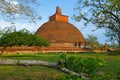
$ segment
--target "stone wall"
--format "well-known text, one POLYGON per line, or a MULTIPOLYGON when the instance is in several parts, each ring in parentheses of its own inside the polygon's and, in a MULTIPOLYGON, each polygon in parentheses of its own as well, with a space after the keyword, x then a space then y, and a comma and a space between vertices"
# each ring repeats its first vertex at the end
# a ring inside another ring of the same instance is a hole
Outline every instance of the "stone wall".
MULTIPOLYGON (((97 49, 93 50, 89 48, 85 48, 75 47, 59 47, 61 46, 57 47, 52 47, 54 46, 50 47, 40 47, 36 46, 28 47, 23 46, 25 47, 7 47, 4 52, 5 53, 15 53, 19 54, 23 53, 27 54, 31 53, 29 54, 38 53, 49 53, 54 52, 52 53, 65 52, 106 52, 104 48, 97 49)), ((0 46, 0 51, 2 49, 0 46)))
MULTIPOLYGON (((87 49, 83 48, 71 47, 59 47, 61 46, 57 47, 39 47, 34 46, 30 47, 7 47, 4 52, 6 53, 9 52, 13 53, 16 52, 14 53, 20 52, 18 53, 22 52, 26 53, 25 52, 27 53, 28 52, 32 53, 30 52, 38 52, 42 53, 49 52, 89 52, 92 50, 90 49, 89 49, 85 48, 87 49)), ((2 49, 1 47, 0 50, 2 49)))

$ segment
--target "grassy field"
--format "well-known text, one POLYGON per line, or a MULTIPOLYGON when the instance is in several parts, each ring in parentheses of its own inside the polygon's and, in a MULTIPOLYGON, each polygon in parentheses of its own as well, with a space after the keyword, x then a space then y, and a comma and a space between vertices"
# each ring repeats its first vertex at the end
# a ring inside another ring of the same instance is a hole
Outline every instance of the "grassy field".
MULTIPOLYGON (((0 66, 0 80, 57 80, 57 78, 62 76, 65 75, 64 73, 55 69, 50 68, 41 66, 0 66)), ((75 56, 83 58, 88 57, 96 57, 105 59, 106 63, 107 64, 103 67, 99 68, 99 73, 97 74, 108 76, 109 78, 109 76, 115 80, 117 80, 116 77, 120 71, 120 55, 115 56, 109 55, 108 55, 105 53, 100 53, 102 54, 98 53, 70 53, 72 54, 67 54, 67 56, 75 56)), ((1 56, 0 59, 14 59, 21 60, 19 59, 26 60, 43 60, 51 62, 57 62, 59 59, 61 54, 9 54, 5 55, 5 54, 1 56)))

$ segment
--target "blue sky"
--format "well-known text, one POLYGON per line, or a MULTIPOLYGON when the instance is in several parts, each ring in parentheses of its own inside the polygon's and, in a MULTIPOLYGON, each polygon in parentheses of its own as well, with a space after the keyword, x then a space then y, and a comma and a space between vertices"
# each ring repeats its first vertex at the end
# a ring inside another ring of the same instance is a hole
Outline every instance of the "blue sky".
MULTIPOLYGON (((96 29, 95 28, 94 26, 90 25, 86 26, 86 27, 84 26, 82 21, 80 22, 79 23, 74 21, 71 17, 73 16, 74 12, 74 8, 76 4, 76 1, 78 0, 39 0, 41 5, 35 10, 38 10, 39 15, 42 16, 42 20, 37 21, 36 20, 37 24, 32 23, 28 23, 28 21, 27 20, 23 22, 24 21, 16 21, 15 23, 16 27, 18 30, 24 28, 26 28, 32 32, 35 32, 41 25, 49 20, 49 17, 55 13, 56 9, 57 6, 61 7, 62 11, 62 14, 65 15, 69 16, 69 22, 76 26, 82 33, 84 36, 86 38, 88 34, 93 35, 95 35, 98 39, 99 42, 104 44, 105 43, 107 38, 106 38, 104 34, 105 34, 105 30, 103 29, 99 29, 93 32, 92 30, 96 29), (86 28, 83 28, 84 27, 86 28)), ((6 22, 3 18, 2 20, 2 17, 0 17, 0 22, 1 26, 0 26, 1 28, 8 27, 9 27, 10 24, 11 26, 10 22, 6 22)))

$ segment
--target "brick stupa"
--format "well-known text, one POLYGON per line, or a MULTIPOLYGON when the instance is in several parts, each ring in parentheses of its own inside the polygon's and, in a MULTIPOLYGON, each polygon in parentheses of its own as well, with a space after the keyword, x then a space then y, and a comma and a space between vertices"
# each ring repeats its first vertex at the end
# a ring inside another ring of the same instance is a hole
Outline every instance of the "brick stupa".
POLYGON ((48 22, 45 23, 41 26, 40 27, 36 32, 36 34, 48 40, 51 44, 51 46, 58 47, 56 46, 63 47, 80 47, 84 46, 86 41, 84 37, 80 31, 73 25, 70 23, 69 24, 68 17, 69 16, 63 15, 62 16, 62 12, 60 7, 57 7, 56 9, 56 13, 50 17, 48 22))

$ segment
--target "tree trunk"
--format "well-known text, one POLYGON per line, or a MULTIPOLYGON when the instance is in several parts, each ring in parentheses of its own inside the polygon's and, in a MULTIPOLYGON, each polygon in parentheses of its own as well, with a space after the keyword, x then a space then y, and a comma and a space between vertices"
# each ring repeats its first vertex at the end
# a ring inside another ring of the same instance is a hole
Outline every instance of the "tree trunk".
POLYGON ((82 73, 80 74, 73 71, 61 66, 62 65, 61 62, 56 63, 44 61, 38 60, 17 60, 7 59, 5 60, 0 60, 0 65, 9 66, 18 66, 16 65, 23 66, 42 66, 51 67, 59 70, 65 73, 73 75, 77 77, 80 77, 84 79, 88 79, 85 74, 82 73))
POLYGON ((118 35, 118 44, 120 48, 120 32, 118 35))

